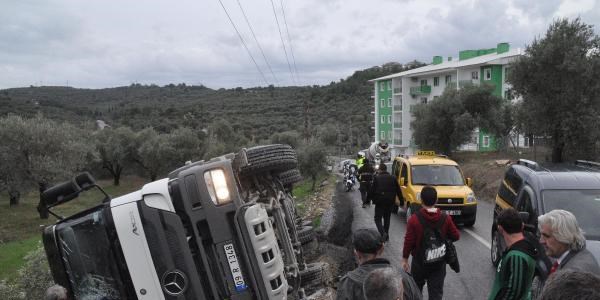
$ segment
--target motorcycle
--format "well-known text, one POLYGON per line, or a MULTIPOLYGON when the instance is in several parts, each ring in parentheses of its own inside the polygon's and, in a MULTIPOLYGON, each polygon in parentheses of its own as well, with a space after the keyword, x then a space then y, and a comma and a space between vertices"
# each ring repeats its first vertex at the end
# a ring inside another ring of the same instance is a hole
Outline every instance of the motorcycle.
POLYGON ((344 175, 344 183, 346 188, 346 192, 348 192, 352 190, 355 185, 357 180, 356 176, 357 172, 357 168, 356 165, 350 165, 344 175))

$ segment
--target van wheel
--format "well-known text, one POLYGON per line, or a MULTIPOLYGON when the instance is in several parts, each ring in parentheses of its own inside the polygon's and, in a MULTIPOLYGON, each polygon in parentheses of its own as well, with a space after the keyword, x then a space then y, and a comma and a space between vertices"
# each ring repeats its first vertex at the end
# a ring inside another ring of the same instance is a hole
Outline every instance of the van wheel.
POLYGON ((500 247, 500 236, 497 230, 493 230, 492 233, 491 245, 490 249, 491 253, 491 260, 494 266, 497 266, 499 262, 501 257, 500 247))
POLYGON ((470 220, 466 222, 464 222, 464 226, 467 227, 473 227, 476 221, 476 216, 472 216, 474 217, 470 220))
POLYGON ((242 174, 257 174, 272 171, 277 171, 281 172, 297 168, 297 155, 295 150, 291 146, 282 144, 274 144, 272 145, 259 146, 246 149, 246 155, 247 163, 241 166, 240 170, 242 174))

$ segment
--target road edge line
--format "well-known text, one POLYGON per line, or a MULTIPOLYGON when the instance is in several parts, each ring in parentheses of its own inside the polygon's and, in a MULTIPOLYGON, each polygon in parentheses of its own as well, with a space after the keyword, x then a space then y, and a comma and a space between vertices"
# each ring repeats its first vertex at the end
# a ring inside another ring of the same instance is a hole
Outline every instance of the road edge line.
POLYGON ((465 233, 466 232, 481 243, 486 247, 489 249, 491 249, 491 244, 482 237, 470 229, 464 228, 465 233))

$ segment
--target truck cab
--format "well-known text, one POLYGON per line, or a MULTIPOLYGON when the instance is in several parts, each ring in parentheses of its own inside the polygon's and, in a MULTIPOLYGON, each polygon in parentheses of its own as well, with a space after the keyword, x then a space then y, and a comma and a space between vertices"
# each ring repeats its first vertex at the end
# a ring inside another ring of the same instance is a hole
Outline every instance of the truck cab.
POLYGON ((422 188, 427 185, 433 186, 437 190, 438 200, 436 206, 452 217, 455 222, 462 223, 466 226, 473 226, 476 220, 477 200, 471 188, 472 182, 471 178, 465 178, 458 164, 454 161, 443 155, 437 155, 432 151, 420 151, 414 156, 399 156, 394 159, 392 166, 392 173, 397 179, 404 198, 403 204, 407 219, 420 208, 421 204, 420 193, 422 188))

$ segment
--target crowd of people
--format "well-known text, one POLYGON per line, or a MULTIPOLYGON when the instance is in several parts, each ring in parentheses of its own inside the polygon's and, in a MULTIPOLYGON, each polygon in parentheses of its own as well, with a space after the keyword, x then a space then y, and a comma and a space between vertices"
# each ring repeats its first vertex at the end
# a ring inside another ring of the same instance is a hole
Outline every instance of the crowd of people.
MULTIPOLYGON (((437 202, 436 187, 424 186, 421 192, 422 207, 409 217, 404 238, 401 265, 394 267, 387 258, 382 257, 384 247, 389 238, 390 216, 395 207, 403 202, 401 190, 395 177, 387 172, 387 167, 382 162, 376 170, 366 158, 360 157, 361 166, 358 171, 362 204, 363 209, 373 203, 375 207, 374 220, 376 229, 362 228, 353 232, 352 243, 358 267, 344 275, 337 286, 337 300, 356 299, 404 300, 422 299, 422 292, 426 283, 429 299, 442 299, 447 263, 458 273, 458 266, 451 264, 449 258, 456 254, 452 243, 459 240, 460 233, 452 219, 435 206, 437 202)), ((497 229, 504 240, 506 247, 496 269, 495 278, 488 299, 523 300, 535 298, 544 300, 565 299, 600 299, 600 267, 593 255, 586 248, 585 239, 574 215, 566 210, 553 210, 538 217, 538 226, 541 235, 539 239, 524 233, 524 224, 518 211, 508 207, 498 214, 496 222, 497 229), (532 284, 536 275, 536 265, 543 253, 554 262, 544 279, 539 282, 535 291, 532 284)))

